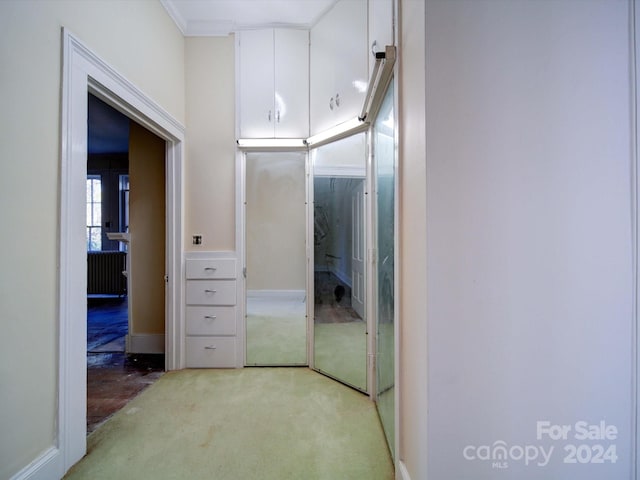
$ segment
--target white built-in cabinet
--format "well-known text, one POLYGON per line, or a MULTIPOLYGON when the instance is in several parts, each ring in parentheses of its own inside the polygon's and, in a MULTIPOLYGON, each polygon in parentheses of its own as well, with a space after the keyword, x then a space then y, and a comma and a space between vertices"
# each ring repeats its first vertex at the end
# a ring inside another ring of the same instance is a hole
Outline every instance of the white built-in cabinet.
POLYGON ((237 313, 236 258, 217 258, 213 256, 209 258, 186 258, 186 338, 185 342, 186 352, 186 367, 191 368, 232 368, 238 366, 237 313))
POLYGON ((393 11, 394 7, 393 0, 369 0, 369 9, 368 13, 369 21, 368 38, 369 48, 368 54, 369 62, 369 73, 373 71, 375 60, 375 52, 384 52, 387 45, 394 45, 394 32, 393 25, 394 19, 393 11))
POLYGON ((312 27, 310 34, 310 127, 312 135, 323 131, 331 127, 357 117, 361 111, 368 83, 368 37, 367 33, 368 5, 366 1, 340 0, 312 27))
POLYGON ((238 35, 239 87, 239 134, 241 138, 306 138, 309 133, 309 30, 278 28, 267 29, 239 31, 238 35))

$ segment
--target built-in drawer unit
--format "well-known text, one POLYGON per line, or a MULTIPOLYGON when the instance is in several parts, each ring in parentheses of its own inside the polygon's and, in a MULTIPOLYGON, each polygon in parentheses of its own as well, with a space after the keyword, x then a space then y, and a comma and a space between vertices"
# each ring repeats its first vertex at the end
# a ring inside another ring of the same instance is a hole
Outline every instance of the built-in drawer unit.
POLYGON ((188 368, 234 368, 236 365, 236 337, 189 336, 186 339, 186 362, 188 368))
POLYGON ((236 284, 235 280, 187 280, 186 301, 187 305, 223 305, 232 306, 236 304, 236 284))
POLYGON ((186 306, 186 331, 187 335, 236 335, 236 306, 186 306))
POLYGON ((187 279, 236 279, 236 260, 232 258, 221 258, 199 259, 186 259, 186 275, 187 279))
POLYGON ((227 252, 199 252, 191 257, 187 253, 186 266, 186 336, 185 340, 186 354, 186 367, 191 368, 234 368, 243 365, 238 365, 237 324, 238 320, 236 271, 237 261, 227 252))

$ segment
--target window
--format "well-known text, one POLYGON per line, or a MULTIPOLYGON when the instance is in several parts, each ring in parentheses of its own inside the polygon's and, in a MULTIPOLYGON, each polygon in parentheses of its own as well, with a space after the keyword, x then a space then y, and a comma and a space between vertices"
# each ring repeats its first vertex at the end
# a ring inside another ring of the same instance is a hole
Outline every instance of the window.
POLYGON ((102 229, 101 225, 102 209, 102 184, 100 175, 87 175, 87 251, 100 251, 102 248, 102 229))

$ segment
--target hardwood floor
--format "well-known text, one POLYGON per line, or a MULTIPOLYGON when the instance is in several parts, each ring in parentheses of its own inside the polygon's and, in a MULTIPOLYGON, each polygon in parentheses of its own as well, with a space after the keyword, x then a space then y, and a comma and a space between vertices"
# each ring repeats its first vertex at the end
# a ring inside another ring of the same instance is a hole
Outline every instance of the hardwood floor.
POLYGON ((91 433, 102 423, 126 404, 148 386, 155 382, 164 373, 164 355, 132 354, 125 354, 124 338, 127 332, 127 297, 96 297, 88 299, 87 336, 87 433, 91 433))

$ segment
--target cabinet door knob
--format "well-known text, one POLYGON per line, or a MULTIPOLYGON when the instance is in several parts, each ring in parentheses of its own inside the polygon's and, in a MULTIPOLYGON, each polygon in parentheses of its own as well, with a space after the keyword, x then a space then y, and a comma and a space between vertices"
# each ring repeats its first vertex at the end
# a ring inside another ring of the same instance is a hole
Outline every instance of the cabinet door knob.
POLYGON ((218 269, 215 267, 205 267, 204 270, 207 271, 214 271, 218 269))
POLYGON ((216 293, 217 291, 218 290, 212 289, 205 289, 205 293, 216 293))
POLYGON ((335 100, 336 107, 340 107, 340 98, 339 93, 336 93, 335 100))
POLYGON ((377 42, 375 39, 371 45, 371 52, 374 57, 376 56, 377 50, 377 42))
POLYGON ((332 96, 330 99, 329 106, 330 110, 334 111, 334 99, 332 96))
POLYGON ((277 110, 276 113, 276 122, 279 123, 280 123, 280 110, 277 110))
POLYGON ((205 319, 209 319, 212 320, 217 318, 217 316, 215 315, 205 315, 204 317, 205 319))
POLYGON ((270 109, 268 112, 268 121, 271 122, 271 115, 272 113, 270 109))
POLYGON ((208 350, 215 350, 217 347, 214 345, 210 345, 203 347, 208 350))

